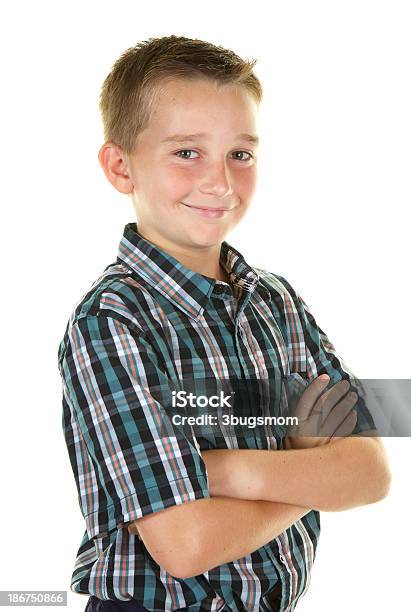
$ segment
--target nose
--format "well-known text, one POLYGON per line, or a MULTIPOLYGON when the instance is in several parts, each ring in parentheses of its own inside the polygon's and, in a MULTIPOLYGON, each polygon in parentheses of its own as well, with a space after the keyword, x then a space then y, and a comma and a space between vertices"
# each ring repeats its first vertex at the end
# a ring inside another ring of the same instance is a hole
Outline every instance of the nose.
POLYGON ((232 194, 233 191, 229 172, 225 160, 212 162, 207 166, 207 171, 201 180, 200 191, 206 194, 212 194, 221 198, 222 197, 232 194))

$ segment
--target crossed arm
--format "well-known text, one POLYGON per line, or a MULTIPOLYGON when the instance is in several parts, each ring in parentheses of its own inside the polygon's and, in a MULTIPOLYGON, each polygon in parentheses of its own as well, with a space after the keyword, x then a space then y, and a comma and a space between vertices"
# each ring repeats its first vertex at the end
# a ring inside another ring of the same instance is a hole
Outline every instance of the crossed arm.
POLYGON ((379 437, 353 436, 322 446, 298 450, 277 451, 248 449, 210 450, 202 453, 207 470, 211 495, 252 500, 261 500, 285 503, 322 511, 340 511, 376 502, 385 497, 389 489, 391 477, 383 443, 379 437))
POLYGON ((311 510, 339 511, 376 502, 388 495, 391 477, 382 441, 376 437, 353 436, 326 445, 310 449, 270 451, 246 449, 211 450, 202 452, 208 475, 211 499, 203 499, 172 507, 136 520, 129 527, 130 533, 138 533, 151 556, 172 575, 178 578, 185 578, 199 574, 219 565, 238 559, 256 550, 273 539, 311 510))

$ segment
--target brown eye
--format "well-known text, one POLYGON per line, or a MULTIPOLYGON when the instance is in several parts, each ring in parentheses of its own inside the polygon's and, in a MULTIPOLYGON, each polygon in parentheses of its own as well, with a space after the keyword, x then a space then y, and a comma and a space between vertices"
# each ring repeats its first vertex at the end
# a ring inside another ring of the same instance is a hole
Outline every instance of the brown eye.
POLYGON ((190 150, 179 150, 174 154, 182 159, 189 159, 187 160, 194 159, 186 156, 181 156, 178 154, 185 153, 196 153, 196 151, 190 150))
POLYGON ((238 151, 234 152, 235 155, 240 154, 244 154, 249 156, 248 159, 243 159, 235 158, 239 161, 249 161, 253 156, 252 154, 246 151, 238 151))

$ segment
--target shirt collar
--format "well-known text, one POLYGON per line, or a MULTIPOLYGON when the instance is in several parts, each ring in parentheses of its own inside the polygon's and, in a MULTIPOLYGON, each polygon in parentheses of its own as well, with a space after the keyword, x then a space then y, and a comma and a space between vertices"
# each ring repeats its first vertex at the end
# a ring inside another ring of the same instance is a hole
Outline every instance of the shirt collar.
MULTIPOLYGON (((216 284, 216 280, 191 270, 182 264, 172 256, 144 238, 138 231, 137 222, 131 222, 125 225, 118 251, 117 262, 125 265, 168 299, 194 319, 201 315, 216 284)), ((221 245, 220 262, 229 274, 232 284, 239 285, 243 291, 253 292, 260 279, 257 271, 247 264, 242 254, 224 240, 221 245)))

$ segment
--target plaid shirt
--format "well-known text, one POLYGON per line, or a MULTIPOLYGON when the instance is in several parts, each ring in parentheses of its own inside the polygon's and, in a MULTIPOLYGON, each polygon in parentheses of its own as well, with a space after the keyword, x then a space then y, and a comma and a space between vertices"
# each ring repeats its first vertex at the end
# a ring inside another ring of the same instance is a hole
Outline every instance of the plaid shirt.
MULTIPOLYGON (((164 390, 181 389, 183 380, 273 380, 276 392, 282 392, 277 382, 292 376, 308 381, 323 373, 329 373, 332 382, 354 378, 304 302, 283 277, 248 265, 241 254, 226 242, 222 243, 220 261, 230 275, 231 286, 194 272, 138 234, 136 222, 125 225, 116 261, 108 266, 74 308, 59 347, 58 364, 63 384, 63 430, 86 527, 78 552, 71 580, 71 591, 94 595, 101 599, 136 600, 149 610, 232 611, 273 610, 265 595, 280 583, 282 588, 281 612, 292 611, 309 586, 320 530, 320 513, 313 509, 269 543, 241 558, 185 580, 173 577, 156 563, 138 537, 128 533, 126 523, 177 504, 210 497, 207 475, 200 451, 211 448, 239 448, 282 449, 283 431, 265 426, 249 430, 220 431, 174 425, 171 418, 172 410, 164 390)), ((356 405, 358 417, 355 433, 376 427, 360 396, 356 405)))

